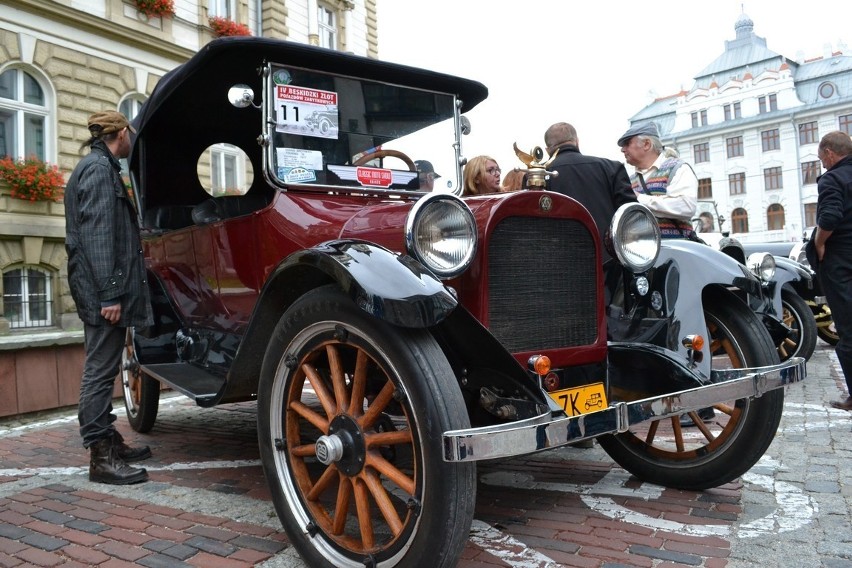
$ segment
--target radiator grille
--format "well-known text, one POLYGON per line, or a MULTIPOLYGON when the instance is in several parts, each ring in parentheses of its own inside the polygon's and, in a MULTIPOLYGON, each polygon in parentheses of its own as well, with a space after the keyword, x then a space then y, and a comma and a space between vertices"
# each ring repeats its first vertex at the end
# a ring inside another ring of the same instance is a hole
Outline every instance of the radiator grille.
POLYGON ((510 217, 500 222, 490 239, 488 255, 489 297, 489 329, 513 353, 593 344, 597 337, 596 305, 598 292, 595 277, 598 262, 594 250, 594 236, 577 220, 527 217, 510 217))

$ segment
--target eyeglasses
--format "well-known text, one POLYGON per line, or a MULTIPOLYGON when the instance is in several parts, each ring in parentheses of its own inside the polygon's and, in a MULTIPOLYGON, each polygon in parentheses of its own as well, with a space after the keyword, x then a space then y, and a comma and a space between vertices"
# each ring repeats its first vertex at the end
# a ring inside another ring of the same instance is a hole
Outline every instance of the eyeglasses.
POLYGON ((498 168, 486 168, 486 173, 490 175, 495 175, 499 176, 503 172, 498 168))

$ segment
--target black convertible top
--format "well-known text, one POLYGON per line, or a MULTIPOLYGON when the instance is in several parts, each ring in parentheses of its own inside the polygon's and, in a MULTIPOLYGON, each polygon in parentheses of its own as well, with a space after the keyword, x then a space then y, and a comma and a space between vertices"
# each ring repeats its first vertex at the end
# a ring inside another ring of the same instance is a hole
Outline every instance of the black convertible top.
MULTIPOLYGON (((234 108, 227 99, 228 89, 237 84, 246 84, 254 90, 256 103, 260 101, 263 90, 260 69, 266 62, 317 70, 334 75, 350 76, 409 87, 455 94, 463 103, 462 112, 467 112, 487 97, 487 88, 479 82, 422 69, 287 41, 252 37, 225 37, 211 41, 185 63, 168 72, 159 82, 133 122, 137 132, 129 160, 130 171, 135 185, 140 187, 143 200, 157 202, 159 193, 179 189, 183 197, 172 195, 170 201, 196 203, 202 190, 197 180, 195 159, 210 144, 225 142, 245 148, 257 147, 257 138, 261 132, 260 112, 234 108)), ((249 152, 256 173, 261 171, 260 153, 249 152)))

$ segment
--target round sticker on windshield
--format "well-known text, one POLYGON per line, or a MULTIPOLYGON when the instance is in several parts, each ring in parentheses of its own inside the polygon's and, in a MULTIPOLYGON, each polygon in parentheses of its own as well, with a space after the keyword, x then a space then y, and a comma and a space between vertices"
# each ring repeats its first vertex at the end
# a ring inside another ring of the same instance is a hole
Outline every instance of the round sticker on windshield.
POLYGON ((273 80, 275 84, 284 85, 288 85, 292 81, 289 71, 282 69, 278 69, 273 74, 273 80))

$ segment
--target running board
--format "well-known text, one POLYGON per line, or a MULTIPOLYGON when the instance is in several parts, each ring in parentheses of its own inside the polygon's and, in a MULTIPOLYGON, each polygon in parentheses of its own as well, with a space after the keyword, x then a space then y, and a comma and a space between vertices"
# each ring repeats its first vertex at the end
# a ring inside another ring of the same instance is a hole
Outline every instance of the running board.
POLYGON ((191 364, 183 362, 184 363, 167 363, 143 365, 142 370, 154 378, 192 399, 201 407, 209 407, 215 405, 218 401, 226 383, 226 378, 215 374, 191 364))

